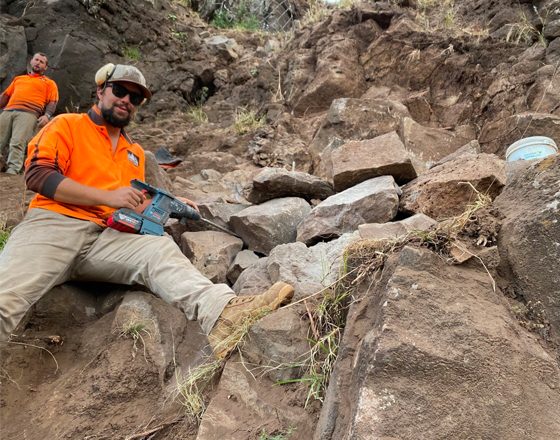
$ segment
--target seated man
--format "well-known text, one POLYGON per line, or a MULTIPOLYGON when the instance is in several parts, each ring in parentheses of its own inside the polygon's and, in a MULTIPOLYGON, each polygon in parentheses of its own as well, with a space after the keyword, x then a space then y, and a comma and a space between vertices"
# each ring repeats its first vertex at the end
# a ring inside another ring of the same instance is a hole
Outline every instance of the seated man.
MULTIPOLYGON (((182 253, 174 241, 166 236, 138 235, 121 232, 106 227, 106 219, 118 208, 138 209, 145 200, 144 193, 130 186, 131 179, 144 180, 144 150, 133 142, 124 130, 140 105, 151 96, 142 73, 134 66, 108 64, 100 69, 95 76, 98 102, 85 114, 63 114, 52 120, 29 143, 25 177, 28 188, 37 193, 24 219, 13 231, 0 256, 0 340, 6 340, 29 308, 54 286, 69 280, 93 280, 131 285, 137 283, 148 287, 152 292, 183 310, 188 319, 198 321, 208 336, 217 358, 224 358, 233 347, 223 343, 246 317, 258 316, 264 309, 274 310, 290 300, 293 294, 293 286, 278 282, 262 295, 237 297, 227 285, 212 283, 199 272, 182 253)), ((195 208, 195 203, 184 200, 195 208)))
POLYGON ((29 141, 33 136, 36 126, 42 128, 51 118, 55 111, 58 100, 58 89, 56 83, 45 75, 48 65, 48 59, 44 53, 36 53, 30 61, 28 74, 15 77, 9 86, 0 96, 0 109, 4 109, 0 116, 0 156, 4 155, 5 149, 9 145, 6 174, 19 174, 23 166, 25 155, 25 150, 29 141))

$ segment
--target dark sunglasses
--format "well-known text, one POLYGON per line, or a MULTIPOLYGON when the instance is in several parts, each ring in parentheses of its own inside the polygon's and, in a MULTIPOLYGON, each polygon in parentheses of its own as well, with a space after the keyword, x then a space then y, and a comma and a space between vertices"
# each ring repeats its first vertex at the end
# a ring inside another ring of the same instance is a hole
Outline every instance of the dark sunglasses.
POLYGON ((120 84, 116 83, 108 83, 107 86, 112 88, 112 92, 115 97, 122 99, 129 95, 129 99, 131 103, 135 106, 140 105, 144 100, 143 94, 129 91, 127 88, 120 84))

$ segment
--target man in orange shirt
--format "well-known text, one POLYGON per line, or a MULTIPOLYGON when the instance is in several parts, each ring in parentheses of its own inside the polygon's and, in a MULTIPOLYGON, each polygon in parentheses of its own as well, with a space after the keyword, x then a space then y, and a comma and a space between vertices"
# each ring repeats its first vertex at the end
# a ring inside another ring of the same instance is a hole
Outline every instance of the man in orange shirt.
POLYGON ((6 173, 13 174, 19 174, 23 167, 26 146, 33 135, 36 126, 43 127, 53 116, 58 100, 58 89, 54 81, 44 75, 48 67, 48 59, 44 53, 36 53, 30 61, 30 69, 28 74, 15 77, 9 86, 0 96, 0 109, 4 109, 0 116, 0 157, 4 156, 6 148, 9 144, 9 152, 6 162, 7 168, 6 173))
MULTIPOLYGON (((176 305, 185 312, 188 319, 197 320, 208 336, 217 358, 226 357, 233 345, 224 342, 247 317, 259 316, 264 309, 274 310, 290 300, 293 294, 293 287, 285 283, 276 283, 262 295, 237 297, 226 284, 214 284, 201 274, 182 253, 174 241, 166 236, 139 235, 120 232, 106 227, 106 221, 117 208, 142 209, 145 199, 143 193, 130 186, 130 179, 144 179, 144 150, 133 142, 124 130, 142 102, 152 97, 142 74, 135 66, 107 64, 96 73, 98 103, 86 114, 62 114, 44 127, 29 143, 26 165, 26 181, 28 188, 37 193, 24 220, 14 229, 0 256, 0 340, 6 340, 30 307, 53 287, 72 279, 143 285, 166 301, 176 305)), ((185 199, 195 210, 197 205, 185 199)))

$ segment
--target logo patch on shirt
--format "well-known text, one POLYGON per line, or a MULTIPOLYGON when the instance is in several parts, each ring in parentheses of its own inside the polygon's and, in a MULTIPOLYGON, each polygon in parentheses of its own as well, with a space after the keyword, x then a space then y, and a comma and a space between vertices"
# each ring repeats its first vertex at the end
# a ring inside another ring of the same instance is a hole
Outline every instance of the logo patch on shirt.
POLYGON ((128 160, 137 167, 139 166, 139 157, 129 150, 127 150, 127 152, 128 160))

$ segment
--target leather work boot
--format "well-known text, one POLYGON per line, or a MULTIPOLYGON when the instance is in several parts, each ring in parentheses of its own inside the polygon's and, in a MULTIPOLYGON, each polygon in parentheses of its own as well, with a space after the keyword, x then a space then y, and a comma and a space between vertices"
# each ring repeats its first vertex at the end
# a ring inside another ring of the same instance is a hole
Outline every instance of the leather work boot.
POLYGON ((261 295, 249 296, 239 296, 234 298, 226 305, 208 337, 208 339, 216 357, 219 359, 223 359, 235 348, 237 344, 243 337, 252 321, 260 318, 272 311, 289 302, 293 296, 294 288, 290 285, 283 282, 277 282, 261 295))

